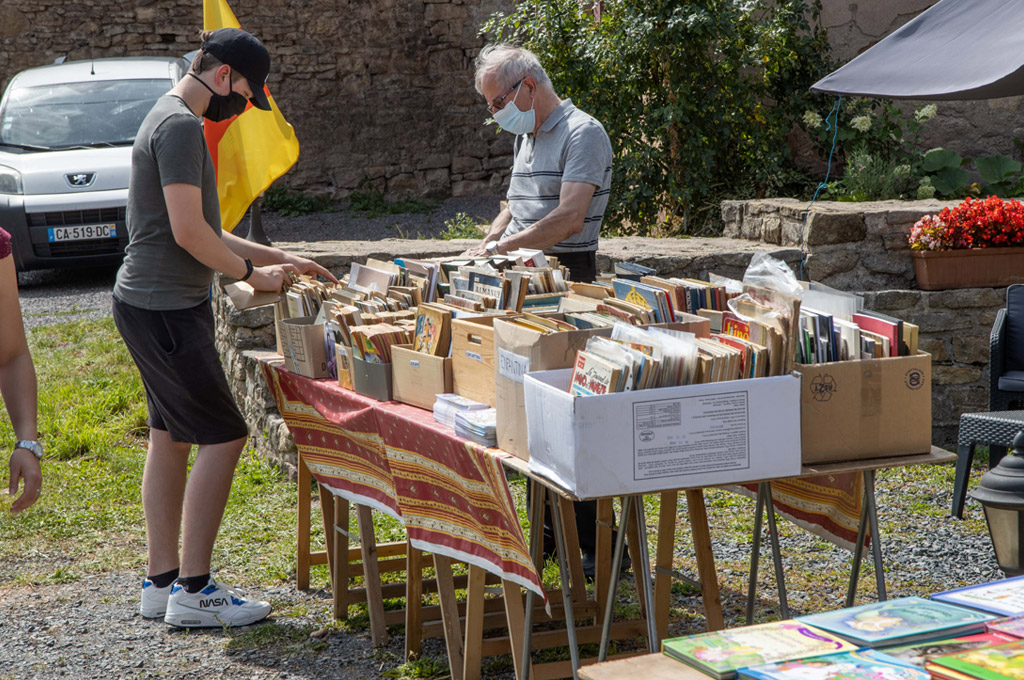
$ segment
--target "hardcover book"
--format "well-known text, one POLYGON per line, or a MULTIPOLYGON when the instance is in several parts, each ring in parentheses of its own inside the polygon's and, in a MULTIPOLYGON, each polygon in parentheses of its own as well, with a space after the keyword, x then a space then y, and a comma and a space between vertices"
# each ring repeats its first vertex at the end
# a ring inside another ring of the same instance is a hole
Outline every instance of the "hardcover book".
POLYGON ((997 632, 1009 635, 1018 638, 1024 638, 1024 616, 1015 616, 997 619, 987 624, 986 630, 992 632, 997 632))
POLYGON ((879 650, 886 654, 903 662, 923 668, 928 661, 935 657, 977 648, 992 646, 1006 643, 1015 640, 1013 636, 1001 633, 989 632, 971 635, 927 641, 893 647, 886 647, 879 650))
POLYGON ((950 637, 983 631, 986 623, 994 619, 992 615, 917 597, 907 597, 887 601, 867 604, 798 618, 801 622, 821 628, 862 646, 877 647, 887 644, 893 645, 940 637, 950 637))
POLYGON ((1013 616, 1024 614, 1024 575, 993 582, 946 591, 932 595, 932 599, 953 604, 969 607, 1004 616, 1013 616))
POLYGON ((720 680, 726 680, 735 677, 737 669, 780 661, 855 650, 854 646, 830 634, 795 620, 787 620, 757 625, 711 632, 666 640, 662 644, 662 652, 720 680))
POLYGON ((930 674, 921 668, 908 664, 876 650, 863 650, 780 662, 741 669, 737 676, 742 680, 930 680, 930 674))
POLYGON ((1018 680, 1024 677, 1024 640, 1017 640, 1006 644, 969 650, 933 659, 926 664, 926 670, 939 674, 951 671, 982 680, 1018 680))

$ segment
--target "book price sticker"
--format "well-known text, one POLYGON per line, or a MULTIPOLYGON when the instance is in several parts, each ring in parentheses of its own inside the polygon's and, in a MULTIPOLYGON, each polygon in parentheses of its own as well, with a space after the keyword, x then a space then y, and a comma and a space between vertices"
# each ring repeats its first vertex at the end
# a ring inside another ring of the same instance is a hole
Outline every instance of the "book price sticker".
POLYGON ((640 480, 750 468, 748 393, 744 391, 735 392, 633 403, 634 455, 634 480, 640 480))

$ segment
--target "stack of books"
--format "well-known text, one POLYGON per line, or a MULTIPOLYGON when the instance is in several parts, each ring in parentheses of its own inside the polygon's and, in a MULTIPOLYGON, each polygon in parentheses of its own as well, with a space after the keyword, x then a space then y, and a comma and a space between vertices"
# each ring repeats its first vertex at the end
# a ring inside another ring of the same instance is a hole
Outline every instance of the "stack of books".
POLYGON ((484 409, 462 410, 456 411, 454 421, 454 428, 456 435, 485 446, 496 447, 496 408, 485 408, 484 409))
POLYGON ((801 617, 791 620, 689 636, 663 641, 663 653, 720 680, 826 680, 874 678, 889 680, 1019 680, 1024 677, 1024 576, 935 594, 929 599, 908 597, 801 617), (997 613, 1013 614, 997 619, 997 613))
POLYGON ((436 421, 449 427, 454 428, 456 414, 460 412, 477 411, 489 408, 488 404, 474 401, 456 394, 447 393, 436 395, 436 400, 433 409, 433 414, 436 421))

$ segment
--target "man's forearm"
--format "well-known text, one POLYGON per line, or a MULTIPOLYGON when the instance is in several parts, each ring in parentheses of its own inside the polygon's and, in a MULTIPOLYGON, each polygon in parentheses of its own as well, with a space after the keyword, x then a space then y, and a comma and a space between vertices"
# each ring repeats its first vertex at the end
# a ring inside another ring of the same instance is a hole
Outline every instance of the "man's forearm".
POLYGON ((524 230, 506 238, 501 241, 501 250, 505 252, 521 248, 526 248, 543 250, 551 247, 582 230, 582 222, 579 217, 574 211, 564 210, 559 207, 540 220, 524 230))
POLYGON ((501 238, 511 221, 511 213, 509 208, 505 208, 498 215, 491 224, 482 242, 487 243, 501 238))
POLYGON ((279 249, 244 239, 222 230, 222 240, 229 249, 240 257, 250 259, 254 265, 259 266, 284 263, 287 258, 286 254, 279 249))

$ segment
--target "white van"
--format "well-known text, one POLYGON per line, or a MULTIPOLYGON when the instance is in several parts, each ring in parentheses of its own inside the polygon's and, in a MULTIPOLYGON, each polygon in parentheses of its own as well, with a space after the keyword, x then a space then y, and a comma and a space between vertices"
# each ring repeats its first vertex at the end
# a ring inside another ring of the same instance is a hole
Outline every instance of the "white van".
POLYGON ((156 101, 186 74, 189 64, 184 58, 128 57, 67 62, 28 69, 13 77, 0 103, 0 226, 12 234, 14 262, 18 270, 118 264, 121 260, 128 240, 125 218, 132 145, 143 120, 156 101))

